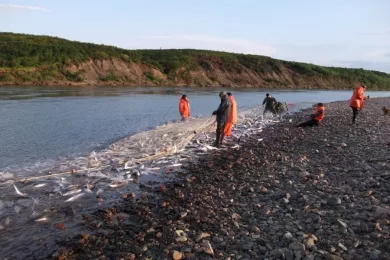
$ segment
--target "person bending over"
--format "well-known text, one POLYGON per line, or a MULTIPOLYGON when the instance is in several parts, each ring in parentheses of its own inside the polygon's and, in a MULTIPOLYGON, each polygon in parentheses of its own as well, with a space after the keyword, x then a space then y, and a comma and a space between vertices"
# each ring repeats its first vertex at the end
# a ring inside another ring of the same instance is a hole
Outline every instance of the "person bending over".
POLYGON ((316 109, 314 113, 314 114, 311 115, 311 119, 305 122, 303 122, 297 125, 297 127, 316 126, 320 125, 319 124, 323 119, 325 115, 325 109, 323 103, 319 103, 316 105, 316 109))

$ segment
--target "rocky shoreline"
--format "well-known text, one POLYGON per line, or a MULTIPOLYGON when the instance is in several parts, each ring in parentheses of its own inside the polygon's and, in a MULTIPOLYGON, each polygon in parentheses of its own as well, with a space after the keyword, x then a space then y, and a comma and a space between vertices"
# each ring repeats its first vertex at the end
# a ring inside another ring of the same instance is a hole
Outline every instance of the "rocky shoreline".
POLYGON ((309 259, 390 259, 390 181, 389 146, 390 118, 382 115, 381 107, 390 105, 390 98, 376 98, 368 101, 363 112, 359 115, 357 125, 351 125, 351 112, 347 102, 335 102, 326 105, 326 118, 319 127, 301 129, 294 127, 295 123, 305 120, 310 110, 285 117, 281 123, 274 124, 242 141, 238 150, 231 148, 212 150, 195 164, 190 164, 185 173, 178 174, 177 180, 158 186, 142 185, 143 195, 127 194, 115 205, 91 215, 83 215, 84 220, 78 236, 59 242, 62 248, 48 257, 55 259, 309 259))

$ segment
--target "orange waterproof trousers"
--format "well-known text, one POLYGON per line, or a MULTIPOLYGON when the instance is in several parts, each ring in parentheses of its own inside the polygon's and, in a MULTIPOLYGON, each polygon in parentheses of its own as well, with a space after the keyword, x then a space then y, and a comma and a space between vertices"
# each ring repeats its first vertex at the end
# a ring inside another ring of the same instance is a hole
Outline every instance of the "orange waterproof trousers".
POLYGON ((224 129, 224 136, 230 136, 231 134, 231 132, 233 124, 232 122, 227 122, 224 129))

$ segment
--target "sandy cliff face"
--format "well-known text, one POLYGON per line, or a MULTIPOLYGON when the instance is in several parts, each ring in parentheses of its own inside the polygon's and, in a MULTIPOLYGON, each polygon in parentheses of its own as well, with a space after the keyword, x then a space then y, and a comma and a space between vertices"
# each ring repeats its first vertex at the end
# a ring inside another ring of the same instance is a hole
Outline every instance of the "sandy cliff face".
POLYGON ((68 65, 60 69, 60 73, 51 73, 50 76, 43 79, 39 77, 35 78, 33 76, 38 71, 43 75, 48 68, 31 68, 27 71, 23 69, 8 71, 0 71, 0 74, 9 78, 9 80, 0 81, 0 84, 41 85, 113 85, 136 86, 196 86, 201 87, 214 86, 237 87, 292 88, 338 88, 349 87, 351 83, 332 78, 313 78, 301 75, 284 66, 280 66, 277 71, 265 72, 261 73, 242 66, 232 71, 224 70, 219 62, 210 61, 210 68, 206 69, 202 67, 194 69, 190 69, 183 67, 178 69, 174 72, 167 75, 150 65, 140 63, 128 62, 118 59, 109 59, 105 60, 90 60, 77 64, 68 65), (69 77, 69 75, 77 75, 77 80, 69 77), (24 77, 27 73, 31 77, 24 77))

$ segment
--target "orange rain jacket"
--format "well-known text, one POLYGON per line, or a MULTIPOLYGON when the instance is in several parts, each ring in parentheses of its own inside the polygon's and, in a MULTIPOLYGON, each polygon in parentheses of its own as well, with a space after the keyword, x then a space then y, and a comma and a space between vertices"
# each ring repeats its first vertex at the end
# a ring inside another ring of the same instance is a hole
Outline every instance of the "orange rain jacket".
POLYGON ((365 98, 364 95, 364 88, 361 86, 354 88, 353 94, 350 101, 350 107, 352 108, 356 108, 360 110, 363 108, 365 98))
POLYGON ((187 118, 190 116, 190 106, 188 100, 187 100, 180 98, 179 107, 179 111, 182 117, 187 118))
POLYGON ((314 113, 314 120, 318 121, 316 122, 321 122, 323 119, 325 114, 325 110, 324 106, 317 106, 317 107, 314 113))
POLYGON ((236 124, 237 122, 237 104, 233 96, 229 96, 229 99, 231 106, 229 118, 227 122, 230 123, 236 124))

